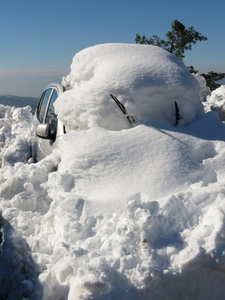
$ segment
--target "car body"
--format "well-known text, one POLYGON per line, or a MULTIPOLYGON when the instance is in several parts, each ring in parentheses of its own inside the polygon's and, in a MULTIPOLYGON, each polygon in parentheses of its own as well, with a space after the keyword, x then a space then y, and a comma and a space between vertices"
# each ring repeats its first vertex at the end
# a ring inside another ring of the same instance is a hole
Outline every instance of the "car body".
POLYGON ((31 129, 31 150, 33 159, 36 161, 40 160, 51 153, 52 153, 53 149, 58 147, 59 141, 62 136, 65 132, 64 126, 62 124, 58 119, 55 113, 53 105, 59 95, 63 93, 65 89, 61 84, 57 83, 52 83, 45 88, 41 96, 39 101, 34 115, 32 124, 31 129))
MULTIPOLYGON (((36 109, 33 119, 31 129, 31 137, 30 141, 31 145, 31 155, 35 162, 39 161, 48 155, 52 153, 55 148, 59 148, 60 141, 62 137, 66 132, 65 127, 62 123, 58 118, 55 112, 54 104, 57 99, 66 89, 62 84, 58 83, 52 83, 45 88, 41 96, 36 109)), ((135 121, 133 116, 131 116, 126 113, 126 109, 120 101, 114 96, 111 93, 110 96, 121 111, 126 119, 127 124, 130 128, 135 121)))

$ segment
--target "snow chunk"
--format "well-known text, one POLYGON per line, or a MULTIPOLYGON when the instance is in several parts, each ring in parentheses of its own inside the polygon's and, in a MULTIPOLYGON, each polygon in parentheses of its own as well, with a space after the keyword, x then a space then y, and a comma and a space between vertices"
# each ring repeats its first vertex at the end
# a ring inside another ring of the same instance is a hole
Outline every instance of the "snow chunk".
POLYGON ((203 107, 199 99, 199 84, 189 72, 182 62, 174 55, 159 47, 146 45, 124 44, 102 44, 85 49, 75 55, 71 67, 71 71, 67 77, 63 78, 63 86, 72 88, 61 95, 55 104, 56 111, 61 121, 65 124, 67 129, 85 129, 99 126, 107 129, 118 130, 130 128, 130 124, 123 115, 111 98, 109 94, 113 94, 126 108, 127 113, 135 118, 136 124, 145 123, 154 120, 164 120, 173 125, 176 124, 175 101, 177 102, 180 116, 180 124, 188 124, 200 117, 203 113, 203 107))
POLYGON ((4 106, 0 104, 0 162, 0 166, 3 166, 8 163, 13 164, 20 161, 26 162, 31 155, 30 150, 30 146, 29 142, 30 136, 30 124, 32 117, 31 112, 31 107, 29 106, 22 108, 18 108, 14 107, 4 106))
POLYGON ((213 91, 212 91, 211 95, 207 97, 207 101, 205 104, 205 110, 207 111, 214 110, 212 111, 217 111, 219 116, 220 120, 225 121, 225 85, 221 85, 220 87, 213 91))

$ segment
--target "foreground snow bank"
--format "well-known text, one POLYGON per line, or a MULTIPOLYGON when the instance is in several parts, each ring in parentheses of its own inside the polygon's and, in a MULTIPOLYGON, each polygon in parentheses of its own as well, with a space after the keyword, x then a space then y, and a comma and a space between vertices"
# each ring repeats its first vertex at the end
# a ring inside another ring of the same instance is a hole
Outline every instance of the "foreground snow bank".
POLYGON ((109 95, 112 94, 125 105, 128 114, 134 117, 136 124, 148 122, 154 120, 163 120, 168 122, 172 125, 176 125, 175 100, 178 105, 180 117, 179 123, 185 125, 189 124, 198 118, 203 115, 203 108, 199 98, 199 85, 197 81, 178 58, 161 48, 155 46, 127 44, 105 44, 94 46, 83 50, 75 55, 71 67, 71 71, 69 75, 63 79, 64 86, 73 88, 61 96, 56 102, 55 107, 61 121, 66 125, 67 129, 85 129, 99 126, 107 129, 118 130, 129 128, 129 124, 109 95))
POLYGON ((18 109, 0 106, 1 133, 0 138, 2 167, 0 171, 0 195, 1 225, 3 229, 3 243, 0 256, 0 283, 1 297, 5 299, 142 299, 223 299, 225 291, 224 283, 225 277, 225 227, 225 179, 225 126, 218 118, 216 112, 207 113, 203 118, 189 126, 179 129, 160 121, 117 132, 101 128, 92 128, 86 131, 72 131, 65 136, 61 149, 37 163, 27 162, 30 152, 28 140, 31 115, 28 108, 18 109))

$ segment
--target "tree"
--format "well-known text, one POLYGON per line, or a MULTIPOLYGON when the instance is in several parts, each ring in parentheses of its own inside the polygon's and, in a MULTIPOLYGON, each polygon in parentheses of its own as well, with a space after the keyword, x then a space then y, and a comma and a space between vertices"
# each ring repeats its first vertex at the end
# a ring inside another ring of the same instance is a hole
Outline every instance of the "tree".
MULTIPOLYGON (((167 38, 166 40, 161 39, 156 35, 154 35, 148 39, 144 36, 141 37, 139 34, 136 34, 135 40, 137 44, 144 44, 153 45, 164 48, 166 50, 178 56, 181 60, 185 57, 184 52, 187 50, 192 50, 192 45, 199 41, 205 41, 208 39, 198 32, 192 27, 186 29, 184 25, 177 20, 176 20, 171 23, 172 29, 165 34, 167 38)), ((219 73, 211 71, 206 74, 200 74, 205 77, 207 84, 212 91, 221 85, 215 83, 215 81, 225 78, 225 73, 219 73)), ((190 66, 189 69, 191 73, 196 73, 193 66, 190 66)))
POLYGON ((208 39, 198 32, 192 27, 189 27, 187 30, 183 24, 176 20, 171 24, 172 30, 167 32, 166 34, 167 40, 163 40, 158 37, 157 35, 153 35, 152 38, 147 39, 145 36, 141 36, 137 33, 135 39, 136 43, 143 44, 155 45, 163 48, 171 53, 175 54, 177 56, 181 59, 183 59, 185 50, 191 50, 192 48, 192 44, 196 44, 197 41, 205 41, 208 39))

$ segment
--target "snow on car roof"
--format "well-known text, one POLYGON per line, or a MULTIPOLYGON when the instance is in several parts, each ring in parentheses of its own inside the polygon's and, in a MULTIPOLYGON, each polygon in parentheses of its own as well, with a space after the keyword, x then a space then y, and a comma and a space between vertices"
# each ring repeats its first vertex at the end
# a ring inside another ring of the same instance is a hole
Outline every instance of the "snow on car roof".
POLYGON ((179 123, 185 125, 191 123, 203 114, 203 107, 199 97, 199 85, 197 81, 190 73, 182 62, 174 55, 161 48, 155 46, 131 44, 103 44, 87 48, 81 51, 74 56, 71 66, 71 71, 62 81, 63 85, 73 87, 61 96, 60 96, 55 105, 57 114, 63 123, 70 129, 78 128, 83 129, 94 127, 102 127, 107 129, 118 130, 130 128, 127 120, 121 116, 121 112, 112 100, 109 94, 112 94, 126 107, 127 113, 133 116, 138 124, 160 119, 168 122, 172 125, 176 125, 175 102, 178 104, 180 119, 179 123))

